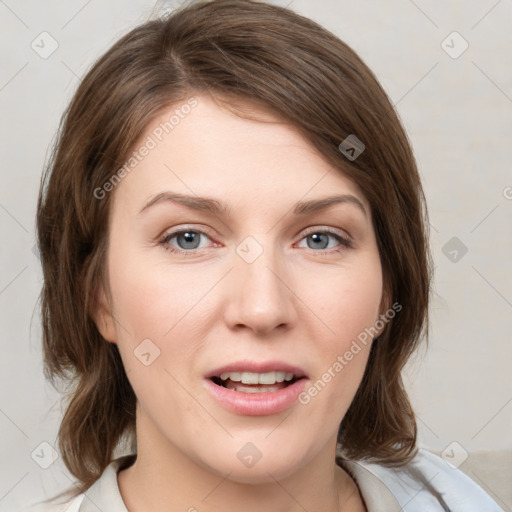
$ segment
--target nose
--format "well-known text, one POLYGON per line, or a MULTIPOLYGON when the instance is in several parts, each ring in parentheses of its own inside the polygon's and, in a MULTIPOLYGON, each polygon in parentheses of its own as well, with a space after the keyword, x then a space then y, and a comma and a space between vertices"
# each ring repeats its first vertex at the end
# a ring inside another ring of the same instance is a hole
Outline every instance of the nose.
POLYGON ((248 262, 235 253, 235 267, 230 274, 229 291, 229 298, 225 312, 225 319, 230 328, 237 329, 248 328, 260 336, 271 333, 277 328, 284 329, 289 329, 296 320, 297 311, 296 306, 296 297, 293 291, 293 286, 289 283, 291 274, 287 269, 282 257, 270 248, 265 247, 263 251, 254 261, 248 262))

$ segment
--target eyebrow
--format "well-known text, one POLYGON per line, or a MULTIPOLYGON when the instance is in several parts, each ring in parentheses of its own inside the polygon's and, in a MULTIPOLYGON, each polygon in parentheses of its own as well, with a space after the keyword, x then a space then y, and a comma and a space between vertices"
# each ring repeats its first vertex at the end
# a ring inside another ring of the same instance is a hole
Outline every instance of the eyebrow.
MULTIPOLYGON (((205 211, 217 215, 230 215, 230 209, 226 204, 212 198, 187 195, 166 191, 158 194, 148 201, 141 210, 138 215, 143 213, 153 206, 162 203, 175 203, 180 204, 194 210, 205 211)), ((328 208, 337 204, 350 204, 354 205, 363 213, 365 217, 368 217, 367 210, 361 201, 355 196, 348 194, 338 194, 323 198, 306 201, 300 201, 295 204, 292 212, 296 215, 304 215, 314 213, 328 208)))

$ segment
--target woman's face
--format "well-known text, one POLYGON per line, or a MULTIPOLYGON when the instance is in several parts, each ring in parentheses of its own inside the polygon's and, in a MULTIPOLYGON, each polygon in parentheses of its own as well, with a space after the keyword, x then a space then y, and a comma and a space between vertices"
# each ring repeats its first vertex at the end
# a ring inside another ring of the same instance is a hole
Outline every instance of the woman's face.
MULTIPOLYGON (((138 162, 115 188, 111 207, 108 270, 111 298, 109 307, 95 318, 105 339, 117 343, 129 379, 138 400, 137 429, 139 456, 170 459, 177 457, 237 481, 265 481, 286 476, 323 456, 333 462, 337 431, 362 379, 372 339, 364 332, 378 322, 383 289, 381 267, 368 203, 360 188, 323 160, 295 129, 278 121, 265 123, 240 118, 223 109, 206 96, 198 95, 192 108, 175 105, 150 124, 134 148, 138 162)), ((271 114, 254 110, 269 120, 271 114)))

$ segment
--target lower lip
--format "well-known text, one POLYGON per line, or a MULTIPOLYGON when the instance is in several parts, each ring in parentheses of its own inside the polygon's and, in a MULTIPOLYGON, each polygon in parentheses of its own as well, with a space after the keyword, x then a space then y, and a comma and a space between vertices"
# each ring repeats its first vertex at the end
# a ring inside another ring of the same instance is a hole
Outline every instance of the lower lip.
POLYGON ((205 387, 214 399, 218 401, 220 405, 234 413, 249 416, 259 416, 275 414, 283 411, 289 408, 297 401, 297 397, 303 390, 306 384, 307 378, 302 378, 278 391, 261 393, 247 393, 231 390, 218 385, 209 379, 205 379, 205 387))

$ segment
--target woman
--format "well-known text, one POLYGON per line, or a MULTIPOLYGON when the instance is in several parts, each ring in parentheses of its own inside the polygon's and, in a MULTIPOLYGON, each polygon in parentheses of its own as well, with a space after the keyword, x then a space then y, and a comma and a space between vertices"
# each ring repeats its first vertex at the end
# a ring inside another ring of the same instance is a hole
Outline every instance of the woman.
POLYGON ((46 376, 70 379, 70 400, 59 431, 60 455, 79 483, 64 506, 67 511, 248 511, 265 509, 279 511, 501 510, 475 483, 437 457, 417 447, 415 418, 399 373, 428 329, 428 306, 431 275, 426 212, 423 193, 410 145, 389 99, 370 70, 347 45, 317 24, 288 10, 263 3, 229 0, 198 3, 133 29, 100 58, 81 83, 63 119, 59 138, 42 184, 38 212, 38 237, 44 276, 42 302, 46 376), (132 446, 130 454, 114 455, 123 442, 132 446))

